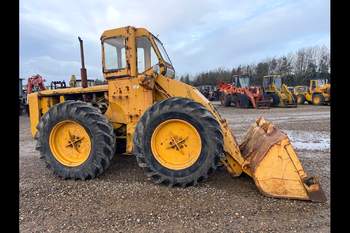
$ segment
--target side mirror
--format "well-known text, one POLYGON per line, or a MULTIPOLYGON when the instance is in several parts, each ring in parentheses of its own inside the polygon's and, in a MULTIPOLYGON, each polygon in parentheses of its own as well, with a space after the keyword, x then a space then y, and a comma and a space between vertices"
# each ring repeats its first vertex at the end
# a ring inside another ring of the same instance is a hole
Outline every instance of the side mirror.
POLYGON ((156 66, 155 64, 152 68, 154 73, 158 75, 160 70, 160 68, 158 64, 156 66))
POLYGON ((165 75, 167 72, 167 67, 163 64, 161 64, 163 63, 159 64, 160 72, 161 75, 165 75))

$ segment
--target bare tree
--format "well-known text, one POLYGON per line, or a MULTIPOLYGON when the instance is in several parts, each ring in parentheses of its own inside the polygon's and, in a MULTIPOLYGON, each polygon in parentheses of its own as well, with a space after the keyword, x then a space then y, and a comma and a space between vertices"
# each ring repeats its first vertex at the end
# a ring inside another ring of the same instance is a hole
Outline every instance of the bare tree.
POLYGON ((251 76, 253 85, 262 85, 262 77, 269 74, 277 73, 282 74, 285 78, 287 85, 295 85, 308 84, 309 80, 315 78, 330 78, 330 54, 329 49, 325 46, 314 46, 312 47, 302 48, 293 53, 290 53, 285 56, 268 58, 256 64, 251 64, 247 65, 241 64, 230 69, 220 68, 199 73, 193 77, 193 85, 216 85, 220 82, 230 82, 233 74, 247 74, 251 76))

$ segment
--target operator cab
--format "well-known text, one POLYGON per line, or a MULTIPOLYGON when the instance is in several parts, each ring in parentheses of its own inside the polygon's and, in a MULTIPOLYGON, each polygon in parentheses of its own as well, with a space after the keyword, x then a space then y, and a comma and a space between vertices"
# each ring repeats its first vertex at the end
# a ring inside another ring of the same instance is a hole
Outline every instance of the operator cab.
POLYGON ((281 90, 282 86, 282 80, 281 76, 277 75, 268 75, 263 77, 263 86, 264 90, 268 90, 271 89, 272 85, 276 85, 275 86, 277 90, 281 90))
POLYGON ((104 32, 101 38, 103 57, 103 72, 106 78, 117 77, 115 78, 130 77, 134 77, 138 75, 146 75, 159 74, 171 78, 175 78, 175 71, 168 55, 161 41, 155 36, 146 30, 141 28, 126 27, 124 28, 109 30, 104 32))
POLYGON ((232 84, 236 86, 237 87, 241 88, 245 88, 250 86, 250 77, 247 75, 234 75, 232 78, 232 84))
POLYGON ((308 88, 307 86, 298 86, 294 88, 296 90, 294 91, 300 93, 307 92, 308 88))
POLYGON ((313 90, 324 85, 328 83, 328 80, 326 79, 319 79, 317 80, 311 80, 310 86, 311 90, 313 90))

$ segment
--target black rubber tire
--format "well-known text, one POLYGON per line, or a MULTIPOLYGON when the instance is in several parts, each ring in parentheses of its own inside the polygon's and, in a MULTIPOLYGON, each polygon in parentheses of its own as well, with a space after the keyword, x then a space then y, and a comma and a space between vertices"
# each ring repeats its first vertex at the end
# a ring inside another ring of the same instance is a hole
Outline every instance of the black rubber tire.
POLYGON ((271 107, 273 103, 273 99, 271 95, 267 93, 263 93, 263 100, 267 100, 270 101, 269 107, 270 105, 271 107))
POLYGON ((242 94, 237 94, 235 100, 236 98, 235 106, 239 108, 249 108, 250 103, 249 99, 246 95, 242 94))
POLYGON ((304 105, 306 100, 304 95, 300 94, 299 95, 298 94, 296 98, 297 100, 297 104, 300 105, 304 105))
POLYGON ((98 109, 84 102, 78 101, 65 101, 65 102, 52 106, 49 111, 42 116, 37 128, 37 132, 35 136, 37 143, 36 149, 40 152, 41 158, 45 161, 47 165, 53 172, 56 176, 66 179, 79 179, 84 180, 94 178, 103 173, 108 168, 115 153, 115 137, 112 125, 108 121, 106 117, 100 113, 98 109), (49 145, 49 138, 52 128, 58 123, 65 120, 70 120, 75 121, 85 128, 85 129, 90 136, 92 146, 90 154, 87 160, 79 166, 72 167, 66 166, 54 158, 49 145))
POLYGON ((323 105, 325 101, 324 96, 321 94, 314 94, 312 97, 312 104, 315 105, 323 105), (317 104, 315 104, 314 99, 317 95, 318 96, 320 97, 320 102, 317 104))
POLYGON ((224 157, 223 150, 223 137, 218 123, 212 114, 202 105, 189 99, 174 97, 156 103, 145 112, 139 121, 136 128, 133 140, 134 148, 134 153, 136 156, 138 165, 143 168, 148 178, 155 183, 168 185, 169 187, 176 186, 184 187, 194 185, 208 178, 208 175, 215 171, 220 164, 220 157, 224 157), (170 119, 180 119, 188 122, 194 126, 200 135, 202 144, 201 153, 197 161, 191 166, 187 168, 179 170, 174 170, 164 167, 157 161, 152 153, 151 146, 151 137, 156 127, 161 123, 170 119))
POLYGON ((222 94, 220 98, 221 104, 222 106, 229 107, 231 105, 231 101, 232 101, 231 95, 223 94, 222 94))
POLYGON ((280 99, 278 95, 274 93, 271 93, 270 95, 272 99, 273 100, 271 105, 274 107, 275 107, 279 106, 280 102, 280 99))
POLYGON ((293 95, 292 93, 293 101, 292 100, 293 104, 297 104, 297 97, 294 93, 293 95))

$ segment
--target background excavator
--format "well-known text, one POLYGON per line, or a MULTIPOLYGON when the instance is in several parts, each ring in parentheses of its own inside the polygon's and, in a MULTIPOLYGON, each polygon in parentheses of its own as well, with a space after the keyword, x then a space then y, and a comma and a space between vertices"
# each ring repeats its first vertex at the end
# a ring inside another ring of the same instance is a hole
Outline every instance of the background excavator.
POLYGON ((222 118, 215 108, 196 88, 174 79, 175 71, 165 49, 159 39, 144 28, 127 27, 104 31, 101 37, 103 74, 108 84, 87 87, 87 74, 84 63, 83 44, 80 38, 82 66, 81 71, 82 87, 40 91, 29 95, 31 132, 37 142, 36 147, 43 159, 56 175, 65 179, 79 179, 83 180, 95 178, 106 170, 120 145, 124 143, 124 155, 136 155, 137 165, 144 170, 147 177, 156 184, 185 187, 196 184, 206 179, 220 166, 224 165, 232 176, 240 176, 243 172, 250 176, 263 194, 273 197, 318 201, 325 201, 325 196, 317 179, 306 174, 286 134, 269 122, 261 118, 257 119, 248 131, 240 146, 226 120, 222 118), (107 109, 101 107, 98 102, 107 104, 107 109))
POLYGON ((264 98, 262 89, 260 87, 252 86, 250 84, 251 77, 247 75, 233 75, 231 83, 219 83, 218 87, 221 104, 224 106, 230 106, 232 102, 236 107, 245 108, 251 107, 256 108, 269 108, 271 101, 270 99, 266 99, 264 98))

